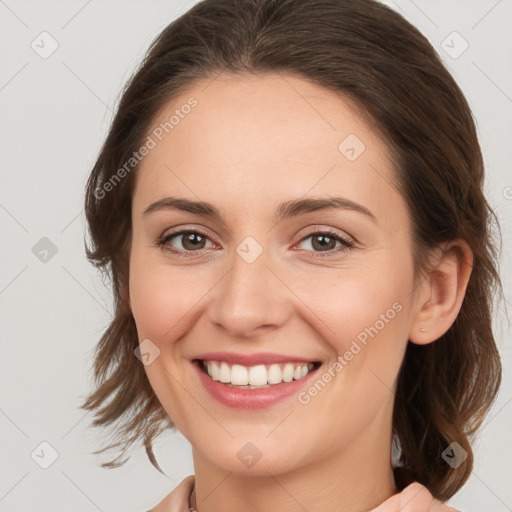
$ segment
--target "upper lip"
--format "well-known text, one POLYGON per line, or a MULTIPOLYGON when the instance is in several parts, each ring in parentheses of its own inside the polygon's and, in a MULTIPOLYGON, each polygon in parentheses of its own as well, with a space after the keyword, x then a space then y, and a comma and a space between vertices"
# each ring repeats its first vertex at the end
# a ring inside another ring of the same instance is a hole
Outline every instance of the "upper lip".
POLYGON ((293 362, 317 362, 318 360, 313 358, 309 359, 292 355, 269 353, 256 353, 252 354, 228 352, 208 352, 195 356, 193 359, 225 362, 229 364, 239 364, 243 366, 252 366, 260 364, 267 364, 293 362))

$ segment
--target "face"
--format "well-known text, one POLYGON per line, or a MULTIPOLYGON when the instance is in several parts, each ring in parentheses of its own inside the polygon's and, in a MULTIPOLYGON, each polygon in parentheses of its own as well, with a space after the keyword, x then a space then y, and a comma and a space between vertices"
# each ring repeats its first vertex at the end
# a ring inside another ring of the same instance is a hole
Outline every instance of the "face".
POLYGON ((325 459, 342 456, 357 447, 389 451, 394 386, 417 307, 414 289, 410 217, 404 200, 392 184, 393 171, 386 145, 341 96, 293 76, 223 76, 199 83, 169 103, 154 122, 156 128, 179 110, 179 121, 161 137, 152 136, 156 144, 144 158, 137 174, 132 206, 133 231, 130 261, 130 303, 141 343, 151 348, 151 363, 144 366, 158 399, 180 431, 190 440, 196 455, 227 471, 278 474, 325 459), (254 386, 275 378, 278 383, 250 389, 239 387, 250 378, 254 386), (209 360, 210 377, 199 360, 209 360), (247 456, 255 455, 256 464, 247 463, 247 456), (183 108, 192 96, 195 107, 183 108))

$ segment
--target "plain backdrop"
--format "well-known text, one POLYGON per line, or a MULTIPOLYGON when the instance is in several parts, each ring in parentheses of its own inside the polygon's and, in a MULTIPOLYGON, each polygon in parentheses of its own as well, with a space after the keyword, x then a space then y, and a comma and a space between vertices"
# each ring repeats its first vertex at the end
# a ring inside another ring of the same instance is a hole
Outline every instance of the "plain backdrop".
MULTIPOLYGON (((87 0, 50 1, 0 0, 0 220, 1 230, 0 275, 1 354, 0 359, 0 511, 144 511, 154 505, 193 470, 189 443, 179 434, 169 432, 159 438, 154 451, 167 477, 153 468, 142 449, 134 449, 130 461, 121 469, 105 470, 99 464, 107 458, 90 454, 106 440, 89 425, 91 417, 77 407, 91 386, 91 358, 93 348, 110 319, 111 297, 95 270, 86 262, 83 245, 84 221, 82 207, 85 182, 109 126, 122 87, 143 56, 151 41, 164 27, 196 2, 172 0, 87 0)), ((503 232, 502 274, 507 302, 510 306, 511 275, 512 149, 512 0, 395 0, 390 3, 429 38, 467 97, 476 119, 487 171, 486 195, 499 216, 503 232)), ((512 405, 510 329, 502 303, 495 319, 495 329, 505 368, 503 387, 475 446, 476 462, 472 477, 451 503, 464 511, 512 512, 512 405)))

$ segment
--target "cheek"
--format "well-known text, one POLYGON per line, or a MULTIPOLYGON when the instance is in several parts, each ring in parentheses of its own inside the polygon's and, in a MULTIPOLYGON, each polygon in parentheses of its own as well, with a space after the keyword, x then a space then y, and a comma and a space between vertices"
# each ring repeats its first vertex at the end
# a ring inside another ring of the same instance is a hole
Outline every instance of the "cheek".
POLYGON ((162 350, 170 349, 173 341, 184 335, 192 326, 206 291, 212 287, 215 281, 213 276, 206 270, 201 273, 192 266, 174 267, 167 265, 155 254, 148 254, 135 250, 131 255, 129 286, 131 307, 140 339, 150 338, 162 350))
POLYGON ((321 333, 331 350, 333 362, 341 357, 344 377, 338 380, 343 382, 350 375, 346 382, 353 386, 364 381, 377 381, 379 376, 386 384, 391 386, 399 369, 407 342, 413 275, 412 265, 405 261, 400 265, 380 261, 376 264, 343 269, 336 273, 317 274, 314 280, 295 280, 294 290, 304 301, 308 307, 303 309, 309 323, 313 323, 317 332, 321 333))
POLYGON ((307 404, 303 409, 305 423, 310 416, 320 417, 328 411, 330 424, 343 426, 343 436, 337 428, 321 433, 334 447, 346 443, 385 409, 392 410, 394 383, 399 371, 407 341, 409 304, 407 300, 409 290, 406 272, 393 274, 375 270, 378 279, 374 278, 369 268, 357 272, 355 268, 334 280, 331 276, 315 280, 316 286, 307 288, 306 281, 295 290, 308 306, 303 311, 311 310, 308 322, 315 326, 315 331, 320 332, 332 355, 332 362, 318 378, 327 384, 315 382, 300 398, 302 404, 307 404))
POLYGON ((173 325, 177 312, 175 307, 169 307, 170 300, 169 295, 166 291, 165 283, 154 275, 139 268, 136 263, 130 267, 130 298, 132 310, 140 340, 149 338, 159 345, 162 335, 173 325))
POLYGON ((179 282, 173 282, 172 276, 166 274, 160 267, 156 266, 152 258, 134 248, 131 255, 129 284, 131 308, 137 327, 140 340, 147 338, 161 346, 165 335, 178 321, 183 314, 184 305, 182 301, 178 299, 176 290, 182 290, 179 282))
POLYGON ((403 320, 404 300, 406 287, 395 281, 389 282, 381 276, 378 284, 370 278, 361 274, 347 274, 333 280, 331 275, 325 278, 325 286, 322 286, 322 279, 315 279, 315 287, 308 290, 298 291, 302 297, 307 297, 307 304, 315 315, 328 327, 329 337, 340 351, 346 348, 355 337, 363 344, 370 339, 379 334, 383 334, 395 329, 397 325, 403 320))

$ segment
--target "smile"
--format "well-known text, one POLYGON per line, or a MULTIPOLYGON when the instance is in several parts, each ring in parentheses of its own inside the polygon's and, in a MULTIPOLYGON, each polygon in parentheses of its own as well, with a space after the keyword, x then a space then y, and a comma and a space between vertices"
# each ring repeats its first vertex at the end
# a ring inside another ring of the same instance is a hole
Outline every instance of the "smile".
POLYGON ((297 395, 311 380, 318 371, 322 363, 313 361, 291 361, 279 356, 246 356, 244 364, 240 364, 243 357, 224 354, 223 357, 232 361, 221 361, 219 355, 211 354, 208 358, 191 360, 199 380, 198 384, 213 398, 225 406, 232 408, 251 410, 266 408, 297 395))
POLYGON ((293 362, 268 364, 262 364, 251 366, 246 366, 238 364, 232 364, 222 361, 200 360, 201 366, 204 372, 208 374, 213 380, 235 387, 246 389, 258 389, 265 388, 302 379, 311 371, 320 364, 318 363, 293 362))

